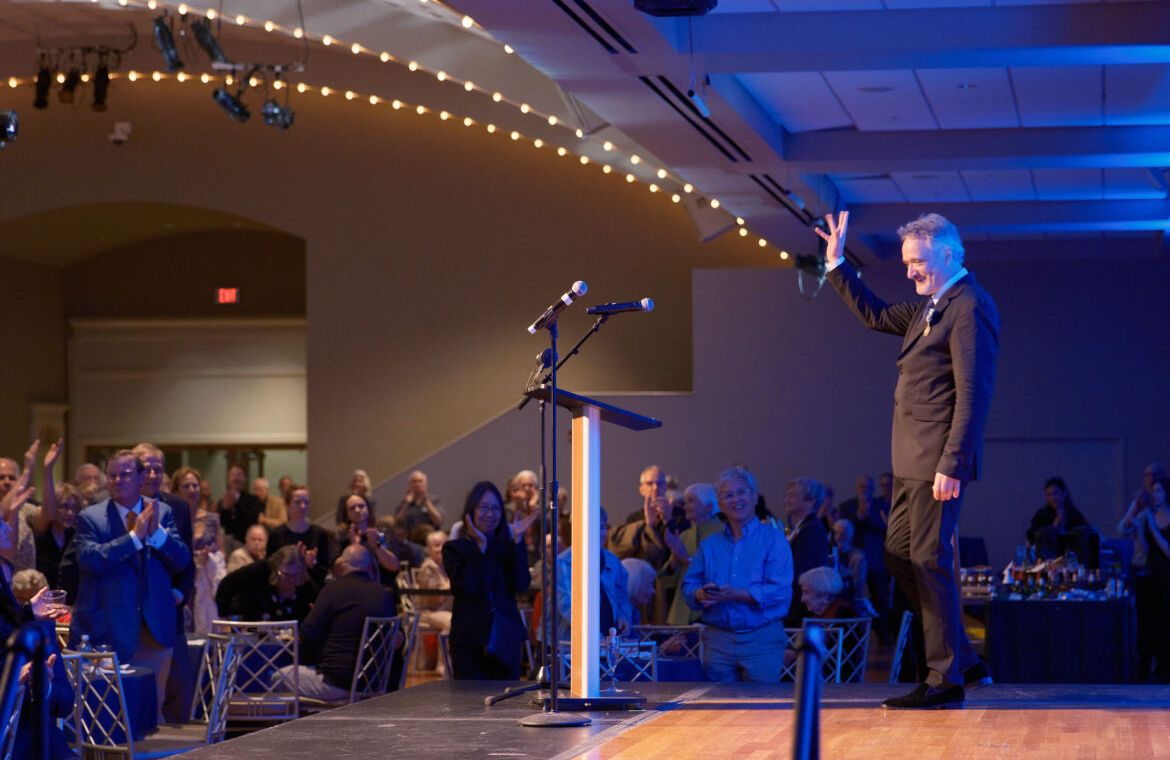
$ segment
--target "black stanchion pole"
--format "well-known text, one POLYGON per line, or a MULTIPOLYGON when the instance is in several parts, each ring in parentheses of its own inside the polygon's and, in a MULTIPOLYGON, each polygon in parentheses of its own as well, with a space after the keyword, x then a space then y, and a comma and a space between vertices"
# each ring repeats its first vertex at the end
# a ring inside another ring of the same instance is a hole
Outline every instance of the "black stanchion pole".
POLYGON ((822 628, 810 626, 802 631, 801 640, 797 648, 799 660, 797 664, 794 721, 793 760, 819 760, 819 710, 821 674, 822 663, 827 656, 822 628))

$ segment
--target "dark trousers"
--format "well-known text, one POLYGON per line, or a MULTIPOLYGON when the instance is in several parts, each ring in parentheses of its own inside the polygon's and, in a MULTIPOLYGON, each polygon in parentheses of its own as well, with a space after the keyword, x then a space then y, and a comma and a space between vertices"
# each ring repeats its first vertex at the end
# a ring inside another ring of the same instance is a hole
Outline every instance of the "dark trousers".
POLYGON ((172 659, 166 686, 165 700, 162 706, 162 714, 167 723, 175 724, 186 723, 190 718, 191 705, 194 694, 196 675, 196 669, 188 650, 184 627, 180 615, 176 633, 172 659))
POLYGON ((922 621, 925 655, 928 671, 926 683, 931 686, 958 685, 963 683, 963 672, 978 661, 963 627, 960 591, 956 576, 957 546, 957 526, 962 498, 941 502, 934 500, 932 492, 933 483, 894 477, 893 497, 885 545, 887 567, 910 603, 913 612, 922 621))

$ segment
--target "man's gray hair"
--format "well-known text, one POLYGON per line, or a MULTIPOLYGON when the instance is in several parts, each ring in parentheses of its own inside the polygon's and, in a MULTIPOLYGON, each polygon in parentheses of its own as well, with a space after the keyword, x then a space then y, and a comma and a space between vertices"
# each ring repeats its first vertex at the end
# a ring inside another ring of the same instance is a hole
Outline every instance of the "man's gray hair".
POLYGON ((956 263, 962 264, 964 259, 965 251, 958 231, 954 224, 941 215, 934 213, 929 213, 921 216, 915 220, 898 228, 897 233, 901 241, 913 238, 924 242, 937 250, 948 249, 956 263))
POLYGON ((737 465, 724 470, 718 477, 715 484, 717 492, 721 490, 724 484, 733 480, 740 480, 746 484, 752 492, 758 495, 759 491, 757 481, 753 473, 745 467, 741 465, 737 465))
POLYGON ((826 496, 826 491, 825 487, 819 480, 809 477, 799 477, 790 482, 801 490, 803 497, 812 499, 813 503, 813 510, 816 511, 824 503, 826 496))

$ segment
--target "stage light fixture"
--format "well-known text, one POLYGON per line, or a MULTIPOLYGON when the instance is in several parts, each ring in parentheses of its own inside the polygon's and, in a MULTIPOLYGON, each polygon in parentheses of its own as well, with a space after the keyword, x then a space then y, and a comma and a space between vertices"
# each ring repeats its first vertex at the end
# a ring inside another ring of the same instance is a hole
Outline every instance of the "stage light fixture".
POLYGON ((226 88, 220 87, 213 92, 213 99, 230 117, 237 121, 244 122, 250 118, 250 111, 242 101, 242 95, 246 85, 242 85, 235 94, 230 93, 226 88))
POLYGON ((49 67, 47 58, 42 57, 39 63, 35 81, 34 96, 34 108, 42 110, 48 107, 48 96, 53 80, 52 72, 49 67))
POLYGON ((162 54, 168 72, 173 72, 184 67, 179 55, 172 30, 167 15, 163 14, 155 19, 153 23, 153 33, 156 46, 162 54))
POLYGON ((81 72, 79 68, 74 65, 67 73, 61 88, 58 92, 59 101, 64 104, 73 104, 76 92, 81 80, 81 72))
POLYGON ((93 94, 91 106, 92 110, 99 112, 104 112, 107 108, 107 99, 110 82, 110 75, 108 63, 103 57, 99 62, 94 74, 93 81, 93 94))
POLYGON ((0 148, 5 147, 10 142, 14 141, 18 132, 18 122, 17 113, 14 109, 13 110, 0 111, 0 148))
POLYGON ((261 110, 265 125, 276 126, 282 129, 288 129, 294 122, 295 112, 286 105, 283 106, 278 103, 275 98, 270 98, 263 103, 261 110))
POLYGON ((219 45, 211 29, 211 22, 205 18, 193 21, 190 25, 196 41, 214 63, 228 63, 227 59, 219 45))

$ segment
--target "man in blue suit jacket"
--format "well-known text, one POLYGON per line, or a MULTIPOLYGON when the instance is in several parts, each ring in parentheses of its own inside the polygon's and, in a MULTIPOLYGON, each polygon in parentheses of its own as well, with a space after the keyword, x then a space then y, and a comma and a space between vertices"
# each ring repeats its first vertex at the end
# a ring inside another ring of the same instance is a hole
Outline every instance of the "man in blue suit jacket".
POLYGON ((176 628, 175 602, 171 589, 171 576, 182 572, 191 561, 190 550, 180 539, 169 507, 165 503, 140 497, 143 465, 131 450, 116 452, 106 464, 111 497, 82 511, 77 517, 75 538, 80 574, 78 593, 70 631, 71 645, 76 646, 82 634, 88 634, 93 645, 108 644, 116 651, 120 662, 130 662, 155 671, 159 706, 163 704, 176 628))

